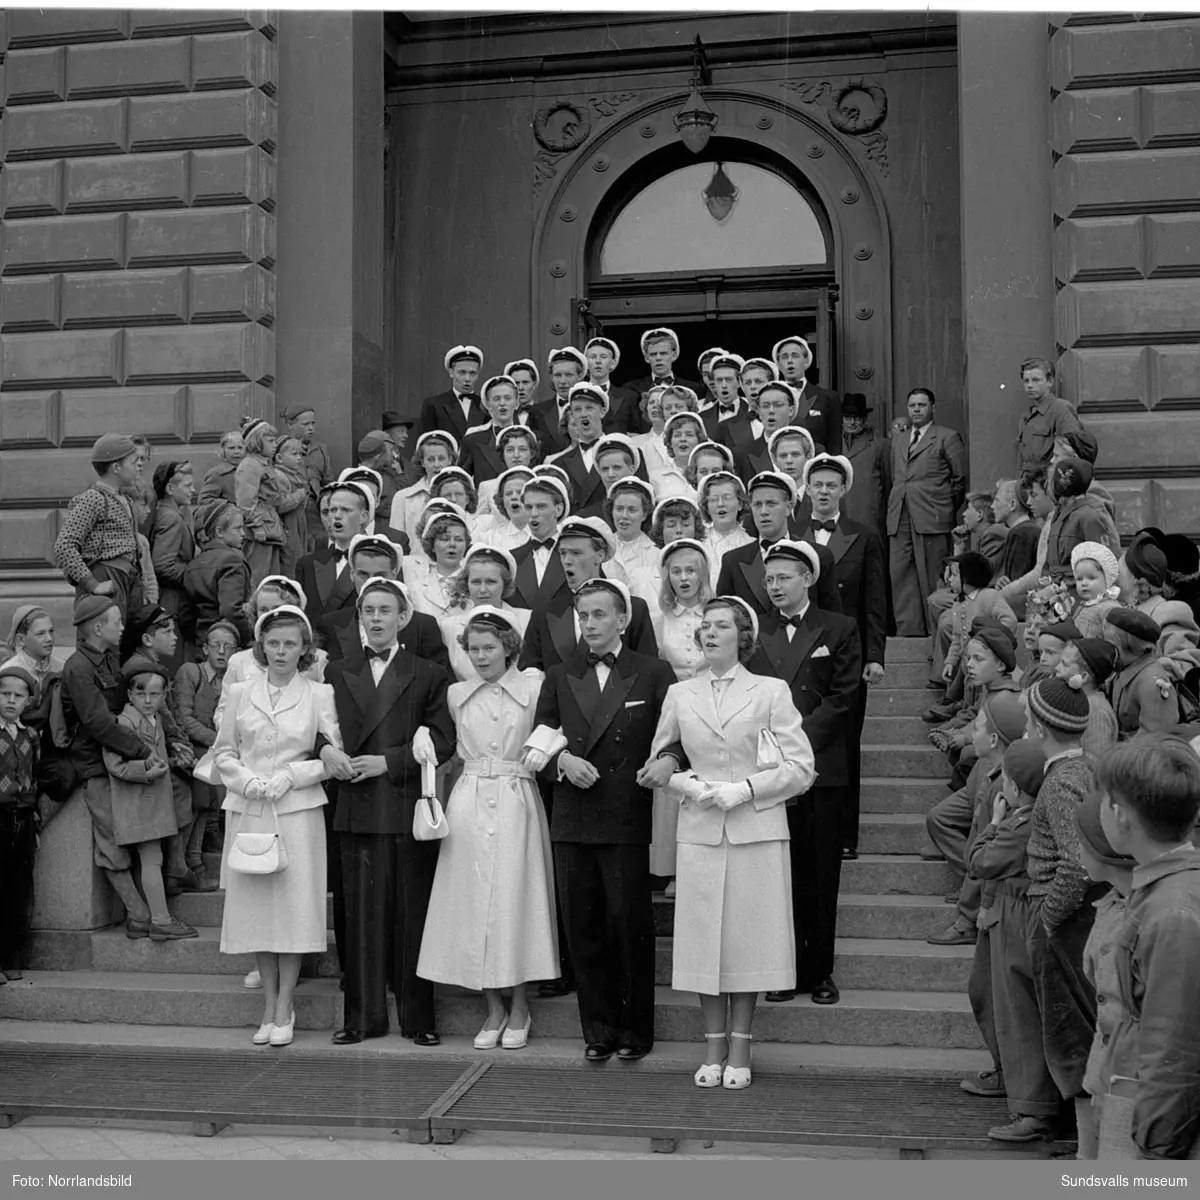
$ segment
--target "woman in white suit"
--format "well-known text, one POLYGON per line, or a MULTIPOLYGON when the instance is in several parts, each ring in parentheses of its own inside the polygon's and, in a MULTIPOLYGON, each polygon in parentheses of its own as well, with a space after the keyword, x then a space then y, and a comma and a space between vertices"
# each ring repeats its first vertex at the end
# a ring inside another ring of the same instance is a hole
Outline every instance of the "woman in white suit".
POLYGON ((680 800, 672 987, 699 992, 709 1052, 694 1078, 697 1086, 736 1089, 749 1086, 751 1029, 758 992, 790 987, 795 971, 795 939, 792 919, 789 838, 784 801, 808 790, 815 777, 813 752, 785 682, 749 673, 744 664, 753 652, 758 630, 755 613, 737 597, 717 597, 706 604, 697 637, 708 668, 668 690, 645 775, 666 770, 658 756, 680 745, 691 770, 670 776, 670 786, 680 800))
POLYGON ((222 807, 230 816, 220 881, 225 894, 220 950, 227 954, 255 954, 264 992, 264 1016, 253 1044, 282 1046, 291 1043, 294 1026, 293 995, 304 953, 326 951, 326 839, 322 807, 327 801, 321 782, 329 777, 350 778, 349 759, 344 755, 331 686, 308 679, 302 672, 313 663, 313 634, 302 609, 286 604, 259 616, 255 626, 255 652, 264 672, 234 686, 228 696, 214 748, 214 764, 228 792, 222 807), (239 833, 278 831, 289 859, 284 870, 271 874, 245 874, 230 869, 227 859, 239 833), (319 760, 312 757, 320 734, 325 740, 319 760))

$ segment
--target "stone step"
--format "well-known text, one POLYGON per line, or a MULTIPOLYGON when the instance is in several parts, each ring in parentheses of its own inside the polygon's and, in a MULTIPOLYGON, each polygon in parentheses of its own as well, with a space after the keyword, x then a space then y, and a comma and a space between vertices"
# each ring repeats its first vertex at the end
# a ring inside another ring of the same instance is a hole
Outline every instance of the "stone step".
MULTIPOLYGON (((254 954, 230 955, 220 953, 220 928, 211 926, 198 927, 198 938, 156 944, 146 939, 130 940, 121 929, 99 931, 91 935, 91 969, 99 971, 159 973, 212 974, 243 976, 256 966, 254 954)), ((324 954, 305 955, 305 975, 337 978, 340 973, 333 945, 333 933, 328 931, 328 948, 324 954)))
MULTIPOLYGON (((838 903, 837 934, 843 938, 896 940, 901 939, 923 940, 931 934, 942 932, 953 921, 954 909, 944 901, 944 892, 937 895, 916 895, 906 894, 876 895, 841 891, 838 903)), ((656 936, 672 936, 674 920, 674 900, 657 894, 653 906, 656 936)))
MULTIPOLYGON (((0 988, 0 1019, 230 1027, 257 1027, 262 1017, 262 993, 247 991, 236 975, 95 971, 27 971, 24 981, 0 988)), ((342 1006, 336 979, 305 979, 298 987, 294 998, 298 1028, 331 1029, 340 1025, 342 1006)))
MULTIPOLYGON (((805 996, 782 1004, 760 1004, 756 1012, 754 1036, 759 1042, 812 1043, 872 1046, 924 1046, 946 1048, 976 1048, 982 1043, 965 994, 931 991, 890 991, 845 989, 837 1006, 818 1006, 805 996)), ((699 1041, 703 1032, 698 996, 656 987, 655 1037, 669 1041, 699 1041)), ((438 990, 438 1032, 455 1035, 475 1034, 480 1027, 483 1010, 480 996, 451 989, 438 990)), ((573 995, 551 1000, 531 999, 532 1030, 536 1037, 579 1038, 577 998, 573 995)))
POLYGON ((861 782, 860 797, 860 814, 894 812, 905 812, 923 815, 948 794, 947 774, 935 779, 873 778, 864 777, 861 782))
POLYGON ((857 860, 842 862, 840 888, 848 893, 877 895, 900 894, 927 896, 943 894, 955 885, 954 875, 945 862, 927 862, 915 855, 871 854, 862 853, 857 860))
POLYGON ((925 662, 930 653, 931 641, 930 637, 910 638, 893 637, 887 638, 886 649, 887 664, 907 662, 925 662))
MULTIPOLYGON (((224 898, 224 892, 219 890, 211 893, 189 893, 170 898, 169 907, 173 915, 198 928, 221 927, 224 898)), ((332 897, 327 897, 327 928, 331 930, 333 926, 333 914, 332 897)))
POLYGON ((949 778, 950 770, 946 756, 931 745, 920 746, 884 744, 869 744, 863 743, 861 772, 867 777, 934 779, 944 780, 949 778))
MULTIPOLYGON (((888 689, 924 689, 930 677, 931 665, 922 653, 919 661, 890 661, 886 665, 883 686, 888 689)), ((936 698, 937 693, 929 689, 930 696, 936 698)))
POLYGON ((866 716, 862 737, 863 744, 901 745, 913 747, 925 747, 930 744, 928 739, 930 728, 919 716, 909 715, 889 715, 885 716, 866 716))
POLYGON ((883 717, 920 716, 936 699, 936 693, 923 687, 919 688, 888 687, 886 677, 884 685, 871 687, 868 694, 867 717, 883 717))
MULTIPOLYGON (((840 989, 855 990, 965 992, 974 954, 974 947, 936 947, 916 940, 858 939, 837 939, 834 977, 840 989)), ((670 987, 673 939, 661 937, 656 942, 656 984, 670 987)))
POLYGON ((883 855, 915 855, 928 840, 923 816, 918 814, 894 813, 869 813, 860 815, 859 828, 859 853, 883 855))

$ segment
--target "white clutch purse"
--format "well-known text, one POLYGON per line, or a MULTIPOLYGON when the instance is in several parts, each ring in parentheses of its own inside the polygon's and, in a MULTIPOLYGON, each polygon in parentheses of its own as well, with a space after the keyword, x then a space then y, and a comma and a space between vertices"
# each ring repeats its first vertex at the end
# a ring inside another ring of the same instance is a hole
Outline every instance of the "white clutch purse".
POLYGON ((757 765, 760 770, 781 766, 784 760, 781 748, 777 738, 770 730, 764 728, 759 731, 757 749, 757 765))
POLYGON ((414 810, 413 835, 416 840, 425 841, 440 840, 448 835, 449 829, 444 810, 436 795, 436 766, 422 762, 422 796, 417 800, 414 810))

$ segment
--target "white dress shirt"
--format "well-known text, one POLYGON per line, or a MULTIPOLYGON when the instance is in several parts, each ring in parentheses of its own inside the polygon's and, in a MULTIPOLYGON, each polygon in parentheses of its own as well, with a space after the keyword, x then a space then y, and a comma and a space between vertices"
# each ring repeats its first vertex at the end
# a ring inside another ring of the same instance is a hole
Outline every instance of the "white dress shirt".
POLYGON ((464 420, 469 422, 471 407, 471 399, 467 394, 458 392, 455 388, 455 394, 463 413, 464 420))
MULTIPOLYGON (((832 535, 832 531, 821 529, 813 529, 815 543, 822 546, 827 545, 831 539, 832 535)), ((835 513, 832 518, 822 518, 820 519, 828 520, 832 519, 835 523, 840 519, 840 513, 835 513)))
POLYGON ((543 545, 535 545, 532 555, 537 581, 540 587, 554 548, 549 539, 543 545))
MULTIPOLYGON (((797 617, 803 618, 810 606, 810 601, 806 600, 803 606, 799 609, 797 613, 791 615, 790 619, 797 617)), ((785 626, 787 636, 789 643, 793 641, 796 631, 796 626, 789 624, 785 626)))
MULTIPOLYGON (((370 657, 368 661, 374 682, 378 686, 387 668, 394 657, 398 648, 398 643, 395 642, 388 648, 386 658, 370 657)), ((360 624, 360 632, 365 652, 368 648, 365 632, 360 624)))

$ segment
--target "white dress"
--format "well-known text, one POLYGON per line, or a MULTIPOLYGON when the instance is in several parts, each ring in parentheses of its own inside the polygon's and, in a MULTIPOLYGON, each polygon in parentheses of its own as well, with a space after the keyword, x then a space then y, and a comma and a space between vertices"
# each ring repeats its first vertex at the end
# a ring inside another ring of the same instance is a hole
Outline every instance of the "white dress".
POLYGON ((331 685, 313 682, 298 674, 280 691, 270 688, 265 672, 231 690, 213 749, 216 767, 227 790, 222 808, 229 816, 220 884, 225 890, 220 950, 226 954, 324 952, 327 948, 326 834, 322 809, 327 801, 321 783, 329 776, 324 763, 311 757, 318 733, 340 750, 342 745, 331 685), (283 871, 268 875, 247 875, 228 869, 228 855, 238 832, 266 832, 279 829, 289 862, 283 871), (253 779, 270 780, 284 774, 290 786, 275 803, 247 799, 244 792, 253 779))
MULTIPOLYGON (((439 619, 439 625, 449 654, 451 666, 456 678, 461 681, 475 681, 479 677, 468 656, 459 643, 459 638, 463 632, 471 615, 471 609, 453 611, 439 619)), ((523 638, 532 614, 529 609, 515 609, 506 603, 501 606, 503 611, 516 622, 523 638)))
POLYGON ((455 575, 442 575, 435 564, 427 560, 416 561, 411 555, 404 559, 402 570, 404 582, 409 591, 414 609, 433 616, 439 620, 457 610, 451 599, 455 575))
POLYGON ((521 747, 533 729, 542 672, 513 666, 494 684, 478 678, 452 685, 447 696, 457 729, 457 753, 463 760, 463 770, 445 810, 450 831, 441 844, 417 968, 419 977, 475 990, 507 987, 527 981, 557 977, 559 967, 549 827, 535 779, 519 762, 521 747))
MULTIPOLYGON (((704 655, 696 643, 694 636, 702 620, 703 611, 700 605, 689 607, 678 606, 665 614, 655 603, 650 609, 659 648, 659 656, 672 666, 678 680, 690 679, 705 667, 704 655)), ((678 801, 665 789, 655 789, 653 796, 652 838, 650 850, 650 873, 657 876, 668 877, 676 874, 676 844, 679 809, 678 801)))

